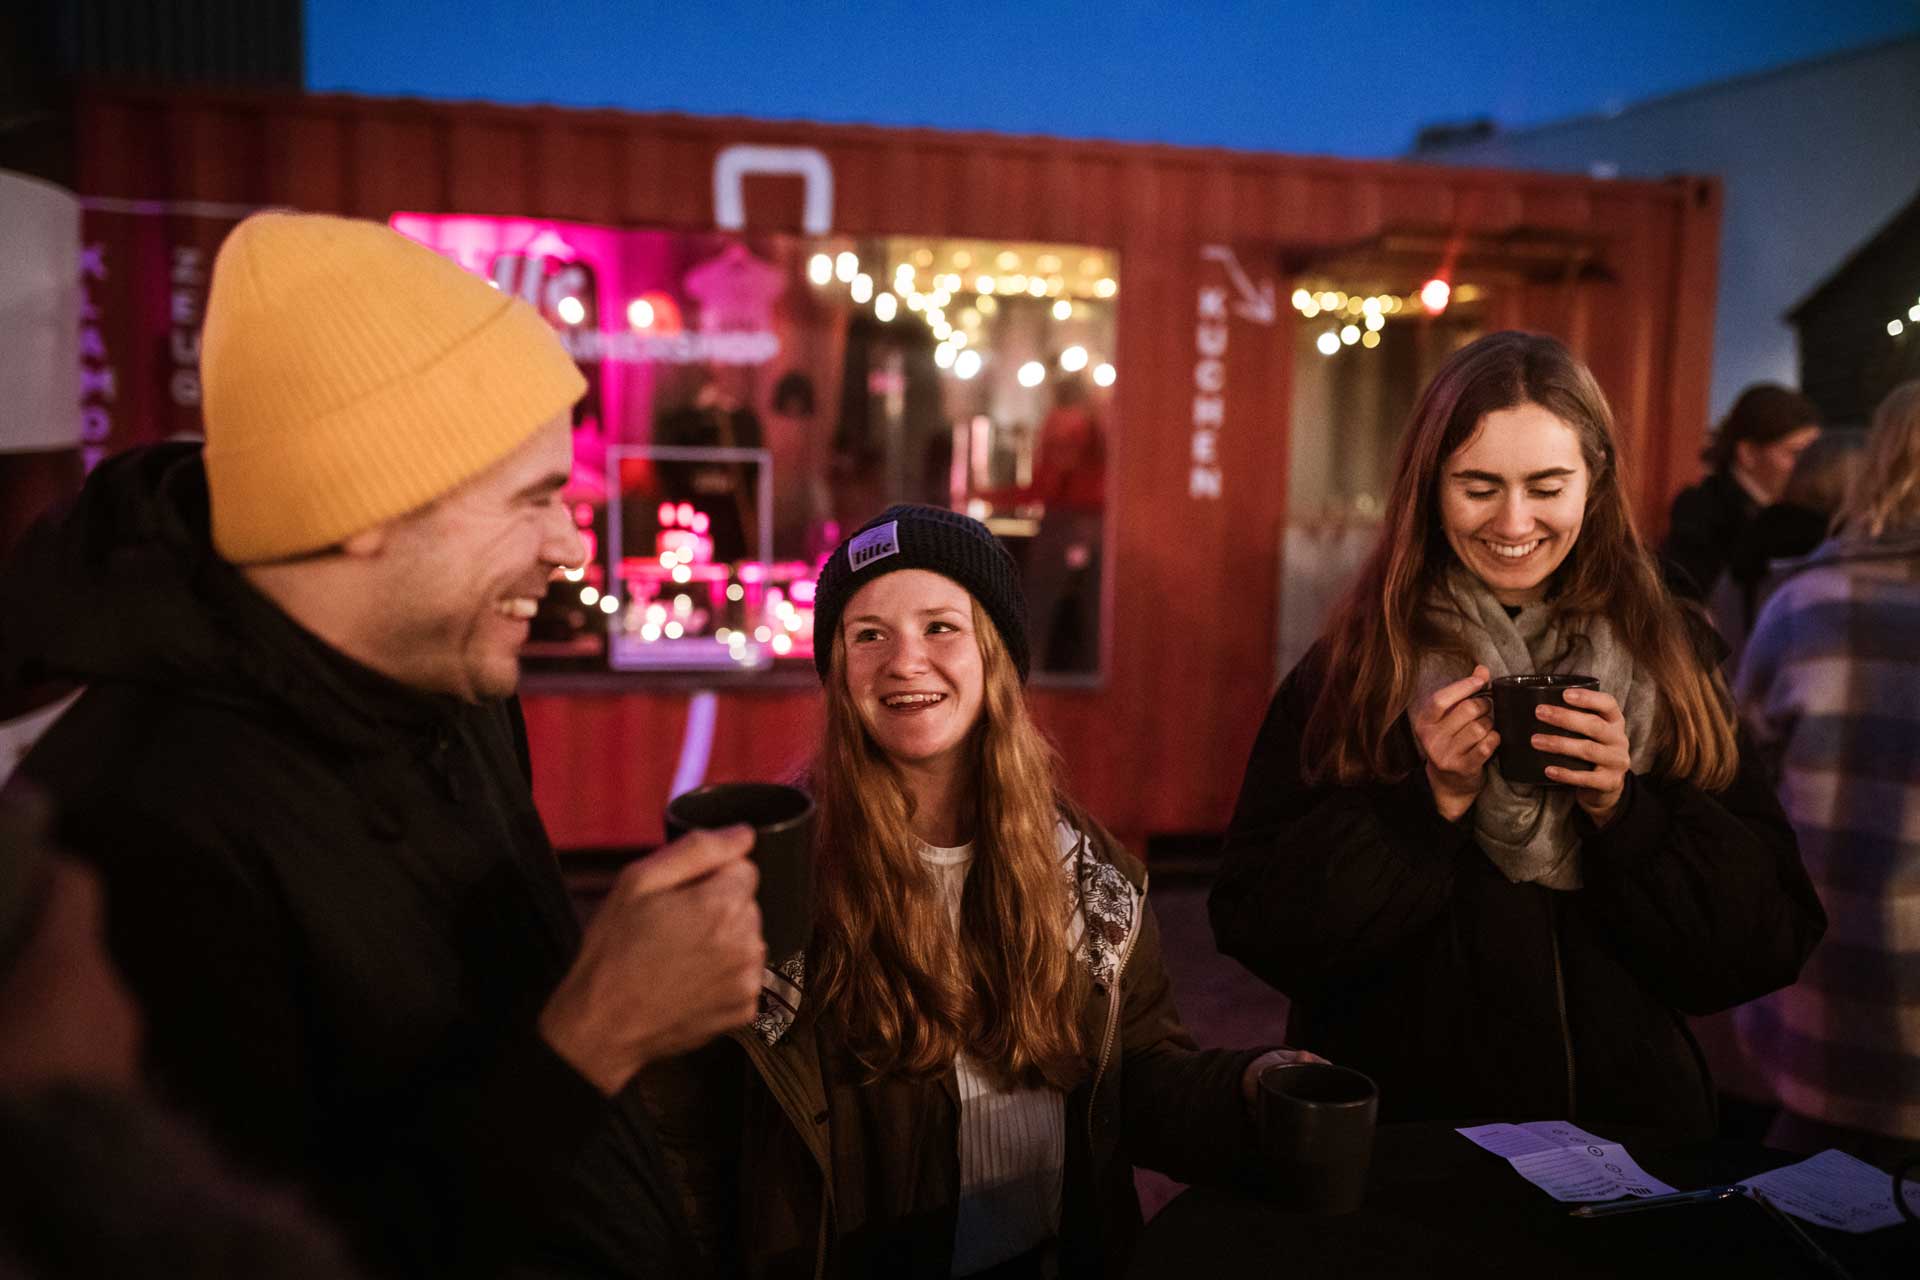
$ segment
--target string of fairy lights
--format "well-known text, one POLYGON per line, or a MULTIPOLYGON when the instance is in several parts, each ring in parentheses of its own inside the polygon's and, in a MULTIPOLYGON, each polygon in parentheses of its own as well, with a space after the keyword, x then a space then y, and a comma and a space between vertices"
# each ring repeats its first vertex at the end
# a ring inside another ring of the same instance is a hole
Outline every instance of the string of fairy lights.
POLYGON ((1917 297, 1915 303, 1907 308, 1904 320, 1899 316, 1889 319, 1886 324, 1886 330, 1889 336, 1900 337, 1909 326, 1920 326, 1920 297, 1917 297))
MULTIPOLYGON (((1119 286, 1102 256, 1084 253, 1070 265, 1071 250, 1038 250, 965 245, 936 251, 922 244, 893 263, 884 288, 853 250, 814 253, 808 261, 807 276, 815 287, 844 286, 853 304, 870 307, 876 320, 891 324, 905 312, 925 323, 936 342, 933 355, 936 366, 967 382, 979 376, 990 357, 985 340, 990 323, 1006 299, 1052 300, 1048 312, 1054 321, 1067 322, 1083 316, 1090 305, 1114 300, 1119 286)), ((1117 379, 1115 365, 1077 342, 1062 349, 1056 358, 1064 373, 1088 372, 1096 386, 1111 387, 1117 379)), ((1048 376, 1044 363, 1027 359, 1014 373, 1021 387, 1037 388, 1048 376)))
POLYGON ((1408 295, 1385 291, 1377 293, 1349 293, 1326 282, 1305 282, 1291 293, 1291 306, 1305 320, 1325 323, 1313 341, 1321 355, 1331 357, 1352 346, 1368 350, 1380 347, 1389 318, 1405 314, 1440 315, 1451 303, 1473 303, 1483 295, 1479 287, 1471 284, 1451 285, 1446 279, 1436 276, 1408 295))

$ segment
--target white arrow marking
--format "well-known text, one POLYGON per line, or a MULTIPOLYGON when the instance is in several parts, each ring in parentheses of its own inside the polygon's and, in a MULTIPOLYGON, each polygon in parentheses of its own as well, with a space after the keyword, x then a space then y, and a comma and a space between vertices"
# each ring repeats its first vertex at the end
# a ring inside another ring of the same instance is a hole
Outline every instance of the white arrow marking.
POLYGON ((1202 258, 1221 262, 1239 296, 1234 306, 1235 312, 1245 318, 1263 325, 1273 325, 1277 313, 1274 286, 1271 280, 1264 280, 1256 287, 1244 270, 1230 246, 1211 245, 1202 247, 1202 258))

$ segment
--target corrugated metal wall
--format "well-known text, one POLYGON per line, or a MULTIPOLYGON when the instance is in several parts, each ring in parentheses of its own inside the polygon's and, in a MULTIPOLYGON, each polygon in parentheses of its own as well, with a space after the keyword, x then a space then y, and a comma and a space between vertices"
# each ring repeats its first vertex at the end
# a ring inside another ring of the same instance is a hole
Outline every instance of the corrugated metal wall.
MULTIPOLYGON (((1188 497, 1194 390, 1196 295, 1221 277, 1202 249, 1224 244, 1288 294, 1283 264, 1413 226, 1484 238, 1545 231, 1584 238, 1598 256, 1588 277, 1507 289, 1498 321, 1562 334, 1589 360, 1614 402, 1637 473, 1630 482, 1644 518, 1656 524, 1670 493, 1691 477, 1704 430, 1719 210, 1712 181, 1600 182, 1557 176, 931 132, 332 98, 244 97, 146 98, 116 94, 83 103, 80 189, 87 195, 288 205, 384 218, 396 209, 522 214, 634 225, 713 226, 712 169, 718 152, 737 143, 815 147, 831 161, 836 233, 944 235, 1101 245, 1119 250, 1121 270, 1110 568, 1114 590, 1111 679, 1102 690, 1038 692, 1041 717, 1062 747, 1075 793, 1124 837, 1223 826, 1271 686, 1279 545, 1284 514, 1292 315, 1284 306, 1277 325, 1232 321, 1219 502, 1188 497)), ((562 845, 653 840, 686 715, 683 695, 638 692, 528 697, 542 808, 562 845)), ((762 776, 798 763, 812 738, 817 694, 806 691, 723 694, 711 776, 762 776)), ((748 225, 776 230, 799 226, 798 186, 769 180, 748 185, 748 225)))

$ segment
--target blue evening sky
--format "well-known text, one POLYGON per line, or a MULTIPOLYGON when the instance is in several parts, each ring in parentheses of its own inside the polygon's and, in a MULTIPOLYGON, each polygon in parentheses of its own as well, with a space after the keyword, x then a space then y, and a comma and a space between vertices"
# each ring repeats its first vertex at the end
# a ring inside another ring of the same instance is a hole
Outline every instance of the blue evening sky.
POLYGON ((645 2, 641 0, 306 0, 308 87, 324 91, 968 129, 1362 156, 1400 155, 1423 124, 1488 115, 1510 128, 1605 110, 1658 94, 1920 32, 1920 0, 1612 0, 1456 0, 1327 0, 1323 3, 1008 3, 992 0, 847 3, 645 2))

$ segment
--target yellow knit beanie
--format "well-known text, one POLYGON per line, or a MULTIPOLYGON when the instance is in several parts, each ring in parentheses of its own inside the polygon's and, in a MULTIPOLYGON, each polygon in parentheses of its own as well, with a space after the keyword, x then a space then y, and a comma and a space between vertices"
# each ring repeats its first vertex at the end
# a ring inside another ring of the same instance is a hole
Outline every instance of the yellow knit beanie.
POLYGON ((230 232, 215 261, 202 347, 206 465, 215 549, 230 562, 262 562, 317 550, 429 503, 507 455, 583 395, 586 383, 551 329, 531 307, 377 222, 270 211, 249 217, 230 232))

